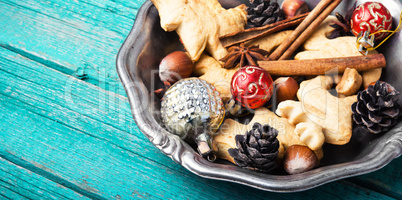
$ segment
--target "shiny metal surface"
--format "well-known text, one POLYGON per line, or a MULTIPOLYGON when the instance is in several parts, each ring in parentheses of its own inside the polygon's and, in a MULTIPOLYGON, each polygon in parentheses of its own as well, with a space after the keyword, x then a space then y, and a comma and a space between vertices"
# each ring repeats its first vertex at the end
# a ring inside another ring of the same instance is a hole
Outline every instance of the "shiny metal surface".
MULTIPOLYGON (((183 49, 178 37, 174 32, 166 33, 160 28, 158 12, 149 0, 142 7, 138 14, 133 28, 119 51, 117 59, 117 70, 128 97, 135 122, 143 133, 148 137, 151 142, 165 154, 192 172, 203 177, 240 183, 265 190, 279 192, 292 192, 306 190, 326 183, 344 178, 368 173, 379 169, 398 157, 402 154, 402 122, 398 123, 393 129, 382 135, 367 135, 359 128, 354 128, 352 139, 348 144, 341 146, 330 145, 326 144, 324 148, 325 155, 319 167, 305 173, 294 175, 275 175, 259 173, 243 169, 227 163, 212 163, 200 157, 192 147, 177 136, 169 133, 161 126, 160 107, 160 101, 153 94, 154 90, 163 86, 158 77, 158 65, 162 58, 172 51, 183 49)), ((382 79, 388 82, 402 92, 402 79, 398 77, 402 75, 402 33, 397 33, 378 50, 385 55, 387 62, 387 67, 384 71, 382 79)), ((394 18, 394 24, 397 24, 402 7, 401 0, 383 0, 382 2, 390 11, 394 18)), ((344 0, 336 10, 343 15, 354 1, 344 0)), ((237 3, 242 1, 227 1, 221 1, 224 6, 234 7, 233 2, 237 3)), ((305 1, 312 7, 317 4, 318 0, 305 1)), ((359 4, 366 1, 358 1, 359 4)))

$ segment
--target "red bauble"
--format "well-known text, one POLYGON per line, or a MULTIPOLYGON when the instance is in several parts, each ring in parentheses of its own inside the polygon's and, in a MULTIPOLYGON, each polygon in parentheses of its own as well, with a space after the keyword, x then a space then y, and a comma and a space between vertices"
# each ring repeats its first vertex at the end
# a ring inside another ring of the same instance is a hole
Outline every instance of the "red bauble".
MULTIPOLYGON (((364 32, 369 31, 370 34, 382 30, 392 30, 392 16, 387 8, 383 4, 376 2, 367 2, 358 6, 354 11, 351 18, 351 28, 354 35, 358 36, 360 32, 364 32)), ((389 33, 383 32, 385 33, 378 33, 374 35, 376 43, 382 41, 389 33)))
POLYGON ((231 90, 232 98, 236 101, 242 104, 245 108, 255 109, 264 105, 271 97, 273 93, 273 81, 269 73, 265 70, 259 67, 255 66, 245 66, 238 70, 233 76, 231 82, 231 90))

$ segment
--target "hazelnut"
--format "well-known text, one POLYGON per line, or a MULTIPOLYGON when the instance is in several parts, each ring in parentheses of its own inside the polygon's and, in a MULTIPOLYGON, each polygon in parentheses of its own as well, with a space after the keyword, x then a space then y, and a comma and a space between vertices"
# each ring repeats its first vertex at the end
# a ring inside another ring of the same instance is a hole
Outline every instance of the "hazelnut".
POLYGON ((285 14, 286 18, 290 18, 295 16, 309 12, 309 9, 305 1, 303 0, 285 0, 282 4, 282 9, 285 14))
POLYGON ((278 104, 283 101, 288 100, 294 100, 296 97, 299 86, 295 79, 294 79, 291 77, 281 77, 277 79, 274 82, 276 94, 276 103, 278 104))
POLYGON ((311 149, 306 146, 300 145, 293 145, 286 149, 284 156, 284 168, 287 173, 292 174, 296 174, 300 173, 305 172, 312 169, 318 164, 318 160, 316 155, 315 154, 311 149))
POLYGON ((189 77, 191 75, 193 67, 193 63, 191 59, 187 53, 180 51, 176 51, 171 53, 164 57, 160 63, 159 68, 159 76, 162 82, 169 82, 171 85, 181 79, 189 77))

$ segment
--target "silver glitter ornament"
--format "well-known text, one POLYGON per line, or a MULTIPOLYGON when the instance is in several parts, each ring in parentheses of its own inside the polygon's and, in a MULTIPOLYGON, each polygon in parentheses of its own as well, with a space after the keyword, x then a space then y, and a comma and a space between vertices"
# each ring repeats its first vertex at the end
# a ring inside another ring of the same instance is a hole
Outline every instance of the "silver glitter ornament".
POLYGON ((197 143, 199 152, 202 156, 206 156, 212 154, 212 144, 211 137, 218 129, 224 118, 225 114, 224 105, 219 94, 212 85, 203 80, 196 78, 186 78, 177 82, 166 91, 161 103, 161 112, 162 120, 166 128, 172 133, 184 139, 195 141, 197 143))

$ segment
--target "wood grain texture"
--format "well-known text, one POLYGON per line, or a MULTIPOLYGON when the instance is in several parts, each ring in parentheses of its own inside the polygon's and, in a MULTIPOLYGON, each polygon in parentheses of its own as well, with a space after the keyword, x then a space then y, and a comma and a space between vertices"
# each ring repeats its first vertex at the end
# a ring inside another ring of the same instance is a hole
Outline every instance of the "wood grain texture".
POLYGON ((137 130, 124 97, 105 91, 36 62, 32 61, 6 49, 0 49, 0 79, 4 81, 0 82, 0 118, 4 120, 1 126, 0 149, 0 156, 56 183, 61 184, 77 193, 90 198, 120 198, 146 197, 159 199, 172 198, 218 199, 222 197, 233 199, 251 196, 256 199, 263 199, 268 194, 273 197, 283 198, 302 199, 309 197, 313 198, 317 193, 326 198, 332 198, 343 192, 352 196, 361 195, 368 199, 389 198, 381 194, 345 181, 335 182, 305 192, 294 194, 277 194, 266 192, 236 184, 206 179, 194 175, 172 161, 161 153, 137 130), (98 106, 107 102, 108 106, 98 106), (67 103, 71 97, 73 103, 67 103))
POLYGON ((0 45, 10 50, 55 69, 98 86, 103 89, 110 90, 109 87, 113 89, 115 93, 125 95, 124 91, 120 84, 115 68, 115 57, 121 45, 132 26, 137 12, 144 0, 134 1, 115 1, 111 0, 99 2, 94 0, 78 1, 41 0, 37 1, 23 0, 0 0, 0 25, 2 32, 0 36, 0 45))
POLYGON ((48 199, 88 199, 88 198, 75 192, 72 190, 32 172, 13 163, 4 159, 5 158, 0 158, 0 172, 1 176, 0 181, 0 199, 40 199, 44 197, 48 199))
POLYGON ((308 191, 288 194, 280 194, 263 191, 238 184, 207 179, 196 176, 171 160, 152 145, 144 135, 139 131, 132 118, 128 102, 115 70, 115 58, 118 50, 130 30, 137 12, 144 0, 107 0, 103 1, 89 0, 39 0, 35 1, 23 0, 0 0, 0 149, 0 199, 139 199, 265 199, 269 198, 282 199, 313 199, 319 196, 326 199, 340 198, 385 199, 398 198, 401 194, 400 158, 394 161, 380 171, 355 178, 330 183, 308 191))

